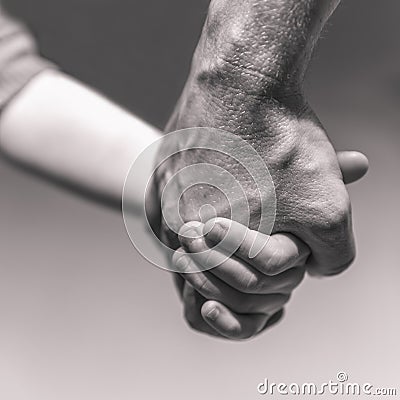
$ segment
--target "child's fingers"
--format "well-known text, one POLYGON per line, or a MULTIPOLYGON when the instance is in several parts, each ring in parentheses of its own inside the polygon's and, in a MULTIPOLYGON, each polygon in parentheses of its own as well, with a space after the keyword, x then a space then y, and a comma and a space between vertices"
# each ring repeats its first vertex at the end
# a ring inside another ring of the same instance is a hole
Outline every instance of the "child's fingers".
MULTIPOLYGON (((186 241, 189 256, 195 261, 195 264, 191 264, 192 269, 201 266, 203 271, 207 270, 227 284, 242 293, 259 294, 284 293, 288 294, 296 288, 301 282, 304 276, 305 268, 302 267, 292 268, 274 276, 269 276, 264 274, 251 266, 246 262, 233 255, 229 257, 221 251, 210 249, 202 236, 194 240, 186 241)), ((181 248, 179 251, 185 252, 181 248)), ((187 272, 196 272, 197 270, 187 272)))
POLYGON ((214 300, 222 302, 227 306, 233 310, 240 313, 260 313, 271 314, 283 307, 289 299, 289 294, 278 293, 262 295, 264 294, 253 295, 241 292, 236 290, 209 272, 200 271, 194 260, 187 254, 180 252, 176 252, 173 258, 173 262, 177 270, 181 272, 184 279, 188 283, 204 297, 209 300, 214 300), (197 267, 198 272, 192 273, 187 271, 195 271, 197 267))
POLYGON ((269 276, 262 273, 248 265, 244 265, 242 261, 232 257, 223 263, 209 272, 237 290, 244 293, 255 294, 262 294, 283 293, 290 294, 303 280, 305 273, 305 267, 300 267, 292 268, 274 276, 269 276))
POLYGON ((216 301, 207 301, 202 305, 201 313, 207 324, 224 337, 235 340, 239 340, 248 339, 256 335, 266 328, 266 326, 270 317, 265 314, 238 314, 232 311, 222 304, 216 301))
POLYGON ((214 245, 218 244, 229 253, 235 252, 236 255, 266 275, 275 275, 294 267, 304 265, 310 253, 309 248, 299 239, 293 235, 284 233, 279 233, 271 235, 267 235, 247 228, 238 222, 223 218, 216 218, 207 222, 202 229, 207 241, 214 245))
POLYGON ((310 254, 310 249, 305 243, 292 234, 284 233, 279 233, 271 235, 270 239, 263 249, 257 255, 253 260, 256 267, 262 272, 267 275, 275 275, 294 267, 304 266, 310 254))

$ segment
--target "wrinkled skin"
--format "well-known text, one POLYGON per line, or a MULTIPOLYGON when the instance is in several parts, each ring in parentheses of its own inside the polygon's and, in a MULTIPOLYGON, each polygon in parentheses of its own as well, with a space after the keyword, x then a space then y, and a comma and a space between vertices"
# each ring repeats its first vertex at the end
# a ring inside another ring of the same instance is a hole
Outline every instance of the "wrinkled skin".
MULTIPOLYGON (((277 211, 273 233, 289 233, 302 240, 312 250, 305 267, 313 275, 335 275, 345 270, 355 258, 355 250, 351 218, 351 207, 335 151, 318 119, 307 103, 301 88, 302 67, 296 67, 292 74, 281 75, 291 77, 284 84, 267 62, 255 54, 251 43, 257 43, 260 27, 252 25, 249 38, 247 32, 239 35, 239 44, 220 51, 221 42, 229 44, 229 40, 220 41, 214 18, 208 18, 203 34, 193 60, 191 72, 179 101, 166 129, 167 132, 192 127, 214 127, 238 135, 252 145, 267 164, 275 185, 277 200, 277 211)), ((157 197, 171 176, 183 167, 193 163, 209 161, 230 170, 238 172, 235 166, 222 158, 216 159, 215 154, 202 151, 194 151, 178 155, 156 172, 153 189, 157 197)), ((181 198, 181 211, 184 221, 199 220, 199 209, 205 203, 213 203, 216 207, 218 216, 227 217, 228 209, 220 194, 213 187, 201 188, 194 187, 181 198)), ((260 201, 251 181, 244 176, 242 182, 248 194, 251 214, 250 229, 256 229, 260 210, 260 201)), ((173 248, 178 248, 180 244, 176 234, 172 233, 165 224, 161 223, 160 236, 173 248)), ((197 329, 204 330, 200 319, 191 315, 191 325, 197 329)), ((193 304, 201 305, 206 300, 193 292, 193 304)), ((305 65, 308 58, 307 54, 297 58, 305 65)), ((178 280, 179 292, 184 292, 184 285, 178 280)), ((235 7, 241 8, 240 2, 235 1, 235 7)), ((217 13, 224 13, 223 9, 217 9, 217 13)), ((191 307, 194 314, 197 307, 191 307)))
MULTIPOLYGON (((173 114, 166 128, 167 132, 190 127, 209 127, 218 128, 239 136, 251 144, 268 166, 275 185, 277 198, 277 210, 274 231, 294 234, 308 245, 312 252, 307 264, 308 270, 314 274, 331 275, 339 273, 349 266, 355 255, 349 198, 343 180, 336 154, 321 124, 307 103, 302 90, 302 82, 313 47, 323 25, 339 1, 333 0, 321 2, 313 0, 289 0, 273 2, 254 0, 213 0, 210 5, 209 13, 197 48, 195 52, 189 77, 173 114)), ((174 157, 171 163, 158 171, 156 186, 160 189, 174 172, 186 165, 198 162, 215 161, 215 154, 195 151, 174 157)), ((192 192, 183 197, 181 209, 185 222, 191 219, 197 220, 199 207, 214 196, 224 208, 223 201, 211 187, 204 191, 192 192)), ((249 181, 244 177, 244 187, 249 191, 249 201, 252 215, 256 215, 260 206, 256 192, 249 181)), ((236 167, 221 159, 215 163, 233 171, 236 167)), ((226 210, 220 208, 219 213, 223 215, 226 210)))
MULTIPOLYGON (((210 126, 220 128, 239 135, 251 144, 263 158, 268 166, 276 188, 277 202, 276 220, 273 232, 284 232, 293 234, 304 241, 313 251, 307 263, 308 270, 312 273, 330 275, 339 273, 349 266, 354 258, 355 253, 351 222, 351 214, 349 198, 343 180, 336 154, 322 126, 300 95, 290 100, 290 106, 264 96, 250 97, 228 87, 208 88, 209 83, 199 82, 192 78, 186 86, 179 104, 168 126, 169 131, 195 126, 210 126), (209 93, 214 91, 218 92, 211 98, 209 93)), ((208 188, 206 193, 203 188, 201 195, 190 193, 182 198, 182 208, 185 222, 199 219, 198 210, 205 202, 218 195, 208 188)), ((160 187, 172 174, 191 162, 205 162, 208 155, 204 152, 191 152, 191 154, 184 153, 180 158, 176 157, 166 170, 160 171, 157 180, 160 187)), ((250 199, 250 207, 252 215, 257 215, 259 205, 259 201, 255 193, 254 199, 250 199)), ((219 209, 217 204, 218 216, 226 216, 225 209, 219 209)), ((215 154, 210 154, 210 162, 215 162, 215 154)), ((224 164, 226 169, 236 167, 224 164)), ((252 193, 250 181, 248 190, 252 193)), ((249 227, 255 229, 254 225, 249 227)))

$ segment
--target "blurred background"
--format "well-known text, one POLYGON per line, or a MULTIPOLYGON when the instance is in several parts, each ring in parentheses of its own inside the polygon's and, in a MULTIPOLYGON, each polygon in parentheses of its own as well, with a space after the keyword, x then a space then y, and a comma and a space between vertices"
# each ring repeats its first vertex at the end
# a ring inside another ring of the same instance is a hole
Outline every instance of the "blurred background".
MULTIPOLYGON (((400 126, 400 1, 353 0, 343 2, 328 24, 310 68, 307 85, 310 100, 337 149, 359 149, 369 156, 371 169, 364 181, 350 187, 358 245, 358 257, 352 268, 339 277, 321 280, 309 278, 296 292, 287 309, 286 317, 278 326, 251 342, 229 343, 192 332, 184 323, 180 307, 168 274, 151 266, 138 255, 127 237, 121 214, 77 197, 0 161, 0 398, 10 400, 95 400, 162 399, 257 399, 257 384, 267 378, 276 382, 327 382, 344 370, 352 382, 369 382, 376 387, 400 387, 400 323, 398 309, 400 302, 400 271, 398 235, 399 216, 400 126)), ((42 54, 59 64, 62 69, 92 86, 151 123, 163 128, 183 86, 208 5, 207 0, 10 0, 4 2, 10 12, 26 22, 37 36, 42 54)))

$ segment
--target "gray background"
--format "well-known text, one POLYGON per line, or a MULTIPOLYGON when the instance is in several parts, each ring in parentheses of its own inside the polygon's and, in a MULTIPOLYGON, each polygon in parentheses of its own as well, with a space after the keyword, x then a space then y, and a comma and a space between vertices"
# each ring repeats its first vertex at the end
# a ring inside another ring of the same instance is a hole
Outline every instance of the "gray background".
MULTIPOLYGON (((135 251, 128 240, 120 213, 93 204, 45 183, 0 161, 0 398, 10 400, 44 400, 211 399, 256 399, 256 385, 266 377, 278 382, 324 382, 334 378, 340 370, 347 372, 351 381, 362 383, 368 381, 378 387, 399 387, 400 356, 398 307, 400 303, 400 282, 398 232, 400 191, 398 182, 400 139, 400 28, 398 24, 400 1, 345 0, 330 22, 313 61, 307 85, 310 99, 338 149, 352 148, 364 151, 370 157, 371 169, 366 179, 350 188, 359 250, 357 261, 349 271, 339 277, 323 280, 307 279, 294 295, 283 323, 249 343, 227 343, 194 333, 186 327, 168 274, 149 266, 135 251)), ((14 13, 27 22, 37 35, 43 54, 55 61, 66 71, 95 87, 150 122, 160 127, 165 123, 182 87, 208 4, 205 0, 11 0, 5 2, 14 13)))

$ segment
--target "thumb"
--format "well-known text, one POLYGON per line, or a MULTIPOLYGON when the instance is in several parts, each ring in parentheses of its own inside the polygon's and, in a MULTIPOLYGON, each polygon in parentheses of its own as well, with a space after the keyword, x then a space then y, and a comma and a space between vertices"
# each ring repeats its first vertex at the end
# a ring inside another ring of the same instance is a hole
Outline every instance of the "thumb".
POLYGON ((349 184, 359 180, 367 173, 369 166, 369 162, 367 157, 363 154, 357 151, 341 151, 337 153, 338 161, 342 172, 343 178, 345 184, 349 184))

